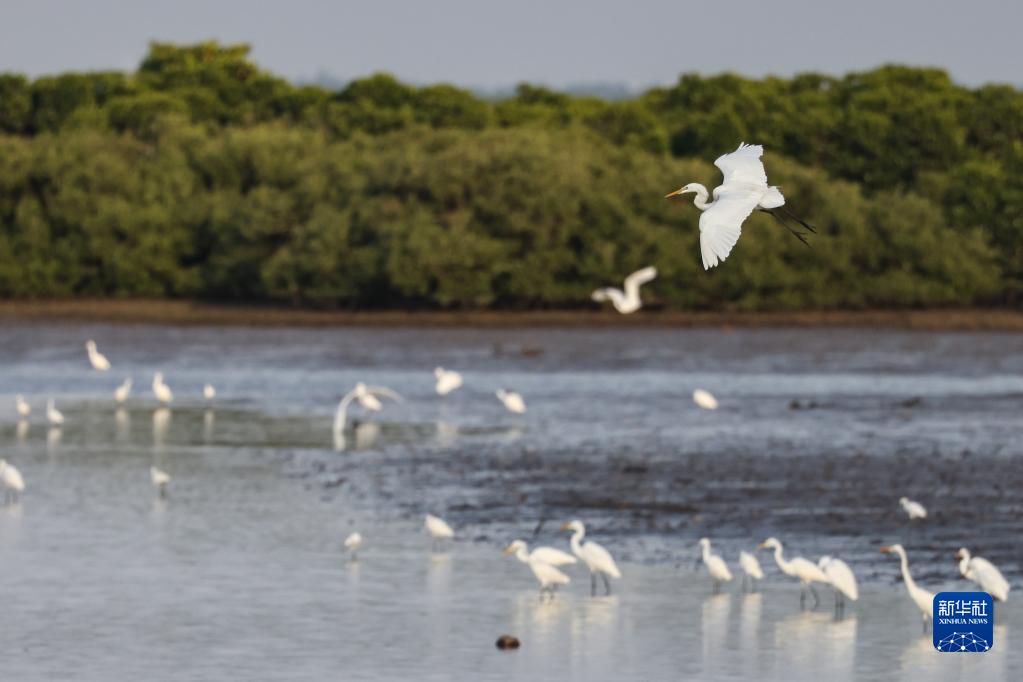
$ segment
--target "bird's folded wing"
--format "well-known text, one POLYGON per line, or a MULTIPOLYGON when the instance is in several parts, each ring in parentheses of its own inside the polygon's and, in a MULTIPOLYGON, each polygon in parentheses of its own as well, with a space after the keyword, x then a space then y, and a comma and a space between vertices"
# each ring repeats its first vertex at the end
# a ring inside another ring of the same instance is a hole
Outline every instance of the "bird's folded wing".
POLYGON ((764 148, 760 145, 752 145, 740 144, 736 151, 721 156, 715 161, 715 165, 722 171, 724 178, 722 184, 737 183, 749 183, 757 185, 767 185, 766 171, 761 160, 764 148))
POLYGON ((741 225, 757 206, 761 195, 752 191, 736 190, 732 191, 722 188, 713 204, 700 216, 700 243, 704 268, 708 269, 717 265, 727 257, 741 235, 741 225))

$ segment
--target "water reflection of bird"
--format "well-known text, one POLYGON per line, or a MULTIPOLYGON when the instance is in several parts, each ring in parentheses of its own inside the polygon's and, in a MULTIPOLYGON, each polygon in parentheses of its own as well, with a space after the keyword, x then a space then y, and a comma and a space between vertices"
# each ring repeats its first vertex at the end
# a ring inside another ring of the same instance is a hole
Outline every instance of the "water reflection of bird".
POLYGON ((912 520, 923 519, 927 517, 927 511, 923 505, 906 497, 901 497, 899 503, 911 521, 912 520))
POLYGON ((16 429, 16 438, 19 443, 23 443, 26 441, 29 429, 29 421, 22 419, 17 422, 16 429))
POLYGON ((772 536, 758 546, 758 550, 765 549, 773 549, 775 560, 780 570, 787 575, 798 579, 801 583, 801 604, 805 603, 806 593, 806 588, 810 589, 814 597, 814 607, 819 603, 819 596, 813 586, 814 582, 828 583, 828 578, 820 568, 811 561, 802 557, 796 557, 790 560, 786 560, 783 555, 783 547, 781 542, 772 536))
POLYGON ((98 351, 95 341, 89 339, 85 345, 90 363, 94 370, 99 371, 106 371, 110 369, 111 365, 109 361, 103 354, 98 351))
POLYGON ((610 300, 613 306, 619 313, 630 314, 639 310, 642 306, 640 295, 640 286, 656 278, 657 272, 655 267, 649 266, 631 273, 624 279, 624 289, 619 289, 612 287, 607 287, 595 290, 591 295, 592 300, 596 302, 604 302, 610 300))
POLYGON ((130 429, 130 416, 128 411, 123 408, 118 408, 115 412, 116 438, 121 441, 128 440, 130 429))
POLYGON ((1000 571, 989 561, 980 557, 972 557, 968 549, 960 548, 954 557, 959 561, 958 567, 964 577, 976 583, 993 597, 1001 601, 1007 601, 1010 586, 1000 571))
POLYGON ((509 391, 502 389, 498 389, 495 393, 496 397, 500 400, 508 411, 517 414, 523 414, 526 410, 526 406, 524 400, 521 395, 513 391, 509 391))
POLYGON ((835 593, 835 609, 839 610, 844 607, 844 597, 852 601, 857 601, 859 597, 857 581, 850 567, 842 560, 828 556, 822 556, 818 562, 819 567, 823 570, 835 593))
POLYGON ((910 572, 906 551, 900 543, 895 545, 881 547, 880 551, 884 553, 895 553, 900 559, 902 577, 909 595, 921 613, 925 631, 929 621, 933 621, 933 606, 934 594, 917 586, 910 572))
POLYGON ((528 553, 526 544, 520 540, 515 540, 504 551, 505 555, 513 554, 517 559, 528 566, 540 584, 540 595, 541 601, 547 595, 550 599, 554 599, 554 592, 557 586, 566 585, 570 582, 570 578, 554 566, 543 561, 535 556, 535 549, 533 554, 528 553))
POLYGON ((427 531, 432 538, 433 542, 433 549, 436 551, 439 542, 454 537, 454 531, 449 524, 442 519, 431 514, 425 514, 424 525, 427 531))
POLYGON ((692 397, 695 404, 704 409, 709 410, 716 410, 718 407, 718 401, 711 393, 703 389, 697 389, 693 391, 692 397))
POLYGON ((25 485, 24 480, 19 470, 4 459, 0 459, 0 483, 2 483, 5 489, 5 502, 8 503, 19 500, 20 494, 25 490, 25 485))
POLYGON ((444 396, 452 392, 462 386, 463 380, 461 374, 455 371, 445 369, 441 367, 436 367, 433 372, 436 379, 435 391, 438 395, 444 396))
POLYGON ((153 440, 155 445, 163 445, 170 425, 172 415, 171 410, 165 407, 161 407, 153 411, 152 418, 152 422, 153 440))
POLYGON ((733 576, 725 561, 718 555, 712 553, 710 540, 707 538, 702 538, 698 541, 701 548, 702 554, 701 558, 706 568, 714 583, 714 592, 719 591, 721 583, 731 581, 733 576))
POLYGON ((563 525, 560 530, 574 533, 570 540, 570 546, 574 555, 583 561, 589 569, 591 574, 591 596, 596 594, 596 580, 598 573, 605 584, 605 593, 610 594, 610 586, 609 577, 621 579, 621 573, 609 551, 599 544, 592 541, 583 542, 586 531, 583 523, 577 519, 563 525))
POLYGON ((746 589, 747 580, 750 582, 750 591, 756 591, 757 581, 762 580, 764 575, 760 564, 757 558, 752 554, 745 551, 741 551, 739 557, 739 562, 743 572, 743 589, 746 589))

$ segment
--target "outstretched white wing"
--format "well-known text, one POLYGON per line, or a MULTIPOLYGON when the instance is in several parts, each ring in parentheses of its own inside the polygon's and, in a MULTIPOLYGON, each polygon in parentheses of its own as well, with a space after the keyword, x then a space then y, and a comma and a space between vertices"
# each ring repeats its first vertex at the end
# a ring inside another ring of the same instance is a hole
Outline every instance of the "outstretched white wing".
POLYGON ((640 286, 651 281, 656 278, 657 272, 655 266, 648 266, 632 273, 625 278, 624 283, 624 291, 627 296, 638 295, 640 286))
POLYGON ((761 199, 762 193, 738 188, 732 189, 722 186, 715 201, 700 216, 700 242, 704 269, 714 267, 725 260, 741 235, 741 225, 750 215, 761 199))
POLYGON ((761 159, 764 148, 760 145, 748 145, 741 143, 735 152, 722 155, 715 161, 715 165, 722 171, 724 177, 722 185, 727 185, 733 183, 744 183, 767 186, 767 178, 765 169, 761 159))

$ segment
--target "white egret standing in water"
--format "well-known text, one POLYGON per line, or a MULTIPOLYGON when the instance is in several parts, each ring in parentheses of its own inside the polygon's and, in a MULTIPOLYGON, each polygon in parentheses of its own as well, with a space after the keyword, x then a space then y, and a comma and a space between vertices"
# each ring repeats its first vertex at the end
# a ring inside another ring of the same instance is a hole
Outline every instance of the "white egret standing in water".
POLYGON ((762 580, 764 576, 761 566, 757 558, 752 554, 745 551, 741 551, 739 557, 740 566, 744 572, 743 581, 743 588, 745 588, 748 579, 751 585, 751 591, 756 591, 756 585, 757 581, 762 580))
POLYGON ((593 541, 582 542, 586 532, 583 522, 575 520, 564 524, 561 528, 562 531, 569 531, 573 533, 569 543, 573 553, 588 566, 591 574, 591 596, 596 594, 596 577, 599 573, 605 585, 606 594, 610 594, 610 584, 608 577, 620 579, 621 574, 611 554, 604 547, 593 541))
POLYGON ((54 426, 58 426, 63 424, 65 420, 63 414, 56 408, 54 399, 50 398, 47 402, 47 406, 46 411, 48 422, 54 426))
POLYGON ((712 553, 711 548, 711 541, 707 538, 702 538, 698 541, 702 551, 702 560, 714 583, 714 592, 719 591, 721 583, 731 581, 733 576, 725 561, 718 555, 712 553))
POLYGON ((357 561, 357 552, 362 545, 363 539, 359 532, 353 532, 347 536, 344 541, 344 547, 350 551, 350 561, 357 561))
POLYGON ((16 409, 19 419, 25 419, 31 414, 31 406, 26 402, 21 394, 15 395, 15 401, 16 409))
POLYGON ((436 550, 440 540, 449 539, 454 537, 454 530, 442 519, 431 514, 425 514, 424 525, 427 531, 433 539, 433 549, 436 550))
POLYGON ((923 519, 927 517, 927 511, 923 505, 906 497, 901 497, 899 503, 908 516, 910 520, 923 519))
POLYGON ((115 402, 118 404, 123 404, 129 396, 133 385, 133 380, 131 377, 127 377, 122 384, 115 389, 114 394, 115 402))
POLYGON ((856 579, 850 567, 842 560, 828 556, 822 556, 818 562, 819 567, 823 570, 835 594, 835 606, 837 610, 844 607, 844 598, 854 601, 858 601, 858 587, 856 579))
POLYGON ((111 365, 107 358, 97 350, 96 342, 92 340, 88 340, 85 345, 90 363, 93 368, 98 371, 106 371, 110 369, 111 365))
POLYGON ((150 466, 150 476, 152 485, 156 487, 161 498, 166 496, 166 489, 171 480, 171 476, 166 472, 154 466, 150 466))
POLYGON ((5 488, 5 497, 7 502, 14 500, 18 500, 25 488, 25 484, 22 476, 19 470, 4 459, 0 459, 0 482, 5 488))
POLYGON ((692 397, 695 404, 704 409, 711 410, 716 410, 718 407, 718 401, 711 393, 703 389, 697 389, 693 391, 692 397))
POLYGON ((713 203, 707 203, 711 193, 700 183, 690 183, 666 195, 666 199, 691 192, 696 194, 694 205, 703 212, 700 217, 700 245, 704 269, 714 267, 727 258, 740 237, 742 223, 757 209, 769 213, 806 245, 806 233, 790 225, 787 220, 794 220, 811 232, 817 232, 814 228, 784 208, 785 200, 777 186, 768 186, 766 172, 761 158, 763 151, 762 146, 742 143, 735 151, 719 157, 714 164, 723 172, 723 183, 713 190, 713 203))
POLYGON ((972 557, 968 549, 960 548, 955 556, 959 563, 959 570, 964 577, 978 584, 984 590, 1000 601, 1007 601, 1010 586, 1000 571, 989 561, 980 557, 972 557))
POLYGON ((496 397, 500 400, 508 411, 517 414, 523 414, 526 410, 526 406, 524 400, 521 395, 515 392, 502 389, 498 389, 495 393, 496 397))
POLYGON ((929 621, 933 621, 933 602, 935 594, 917 586, 909 570, 907 554, 900 543, 879 548, 882 553, 894 553, 900 557, 902 577, 909 595, 920 611, 923 619, 923 626, 925 630, 929 621))
POLYGON ((787 561, 783 556, 783 547, 781 542, 772 536, 758 546, 758 550, 763 549, 773 549, 776 562, 781 571, 787 575, 798 579, 801 583, 801 605, 805 602, 806 590, 808 586, 814 597, 814 607, 820 602, 818 594, 813 586, 813 582, 829 583, 827 576, 818 565, 809 560, 802 557, 796 557, 787 561))
POLYGON ((333 427, 335 441, 343 442, 342 434, 347 423, 347 412, 350 405, 353 401, 357 401, 359 405, 371 411, 378 411, 382 409, 382 405, 377 396, 388 398, 397 402, 401 402, 402 398, 399 394, 385 387, 368 386, 360 381, 353 389, 343 396, 337 407, 333 427))
POLYGON ((152 384, 152 390, 155 397, 158 401, 166 405, 173 401, 173 393, 168 385, 164 383, 163 375, 162 372, 155 372, 152 384))
POLYGON ((591 295, 592 300, 599 302, 610 300, 617 311, 623 314, 630 314, 639 310, 642 306, 640 295, 640 286, 656 278, 657 272, 655 266, 648 266, 632 273, 624 279, 624 290, 611 287, 607 287, 595 290, 591 295))
POLYGON ((203 396, 206 401, 210 402, 214 400, 216 396, 216 390, 212 384, 206 383, 203 388, 203 396))
POLYGON ((528 566, 540 584, 540 599, 544 598, 545 592, 553 600, 555 588, 559 585, 565 585, 570 582, 570 578, 555 566, 536 558, 535 549, 533 554, 528 553, 526 544, 520 540, 516 540, 503 551, 505 555, 514 554, 517 559, 528 566))
POLYGON ((527 552, 528 558, 533 559, 552 566, 570 565, 577 563, 577 558, 571 554, 555 548, 543 546, 537 547, 530 551, 526 542, 520 539, 516 539, 507 546, 516 552, 520 547, 527 552))
POLYGON ((455 371, 445 369, 441 367, 435 367, 434 374, 436 381, 435 390, 438 395, 443 396, 448 394, 461 387, 463 383, 462 375, 455 371))

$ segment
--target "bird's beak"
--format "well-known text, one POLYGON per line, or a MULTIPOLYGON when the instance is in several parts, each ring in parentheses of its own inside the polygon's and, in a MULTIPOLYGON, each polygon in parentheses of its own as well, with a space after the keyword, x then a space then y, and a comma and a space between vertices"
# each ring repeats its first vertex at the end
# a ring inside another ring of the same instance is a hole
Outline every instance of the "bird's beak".
POLYGON ((884 546, 880 548, 880 552, 885 553, 890 553, 893 551, 891 546, 884 546))
POLYGON ((503 550, 503 555, 507 556, 508 555, 512 554, 514 551, 514 547, 510 545, 503 550))
POLYGON ((962 558, 962 553, 958 551, 957 551, 954 557, 957 560, 961 560, 962 558))
POLYGON ((676 190, 665 195, 665 198, 670 198, 670 197, 683 194, 683 190, 681 188, 677 190, 676 190))
POLYGON ((767 546, 765 542, 761 542, 757 547, 757 549, 758 551, 766 548, 767 546))
POLYGON ((565 523, 560 527, 560 531, 562 531, 562 532, 571 530, 571 524, 569 523, 565 523))

